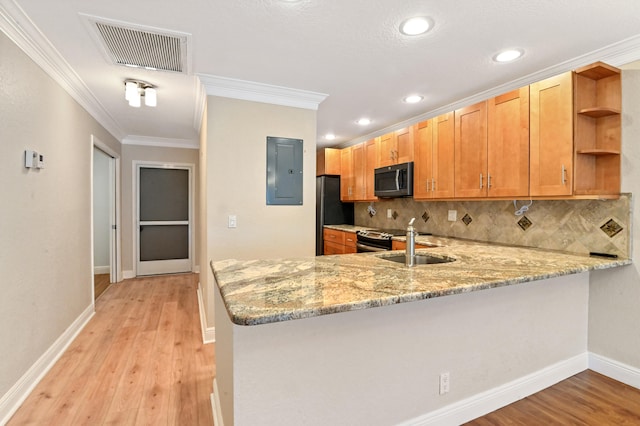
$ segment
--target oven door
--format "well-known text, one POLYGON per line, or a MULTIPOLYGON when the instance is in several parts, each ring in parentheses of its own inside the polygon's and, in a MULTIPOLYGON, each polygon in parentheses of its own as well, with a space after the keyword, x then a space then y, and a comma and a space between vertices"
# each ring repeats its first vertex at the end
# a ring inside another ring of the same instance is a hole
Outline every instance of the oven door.
POLYGON ((382 251, 386 251, 390 250, 386 248, 372 246, 364 244, 360 242, 356 244, 357 252, 358 253, 378 252, 382 251))

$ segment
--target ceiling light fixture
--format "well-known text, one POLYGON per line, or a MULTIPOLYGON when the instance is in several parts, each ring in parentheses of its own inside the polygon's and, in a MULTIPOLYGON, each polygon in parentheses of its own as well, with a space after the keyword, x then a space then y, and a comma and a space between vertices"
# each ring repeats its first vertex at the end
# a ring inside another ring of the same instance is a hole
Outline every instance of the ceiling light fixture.
POLYGON ((406 103, 412 104, 417 103, 423 100, 424 98, 423 96, 419 95, 410 95, 406 97, 402 100, 406 103))
POLYGON ((514 61, 522 56, 524 52, 520 49, 508 49, 510 50, 505 50, 495 55, 493 58, 494 61, 502 63, 514 61))
POLYGON ((136 108, 141 106, 141 98, 144 97, 146 106, 153 107, 157 106, 157 94, 156 87, 150 83, 138 80, 128 79, 125 82, 125 99, 128 101, 129 105, 136 108))
POLYGON ((330 133, 325 135, 325 139, 329 140, 333 140, 337 137, 333 134, 330 133))
POLYGON ((405 20, 401 23, 399 29, 402 34, 411 36, 416 35, 424 34, 432 28, 432 22, 430 18, 424 17, 413 17, 405 20))
POLYGON ((368 118, 360 118, 356 123, 363 126, 369 125, 371 122, 372 121, 368 118))

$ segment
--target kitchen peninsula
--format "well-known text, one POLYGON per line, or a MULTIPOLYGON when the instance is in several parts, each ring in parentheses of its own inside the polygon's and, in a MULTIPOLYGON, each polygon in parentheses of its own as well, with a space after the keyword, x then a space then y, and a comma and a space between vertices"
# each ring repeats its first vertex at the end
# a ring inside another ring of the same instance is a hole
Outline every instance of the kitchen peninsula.
POLYGON ((371 425, 414 424, 443 419, 464 421, 508 403, 586 369, 589 274, 632 263, 627 259, 610 259, 433 237, 421 237, 420 242, 439 246, 417 252, 456 259, 450 263, 409 267, 381 258, 396 253, 343 255, 312 258, 244 261, 230 260, 211 263, 216 281, 216 341, 217 375, 214 387, 214 409, 225 425, 282 424, 366 424, 371 425), (450 391, 440 395, 439 376, 445 372, 450 374, 450 391))

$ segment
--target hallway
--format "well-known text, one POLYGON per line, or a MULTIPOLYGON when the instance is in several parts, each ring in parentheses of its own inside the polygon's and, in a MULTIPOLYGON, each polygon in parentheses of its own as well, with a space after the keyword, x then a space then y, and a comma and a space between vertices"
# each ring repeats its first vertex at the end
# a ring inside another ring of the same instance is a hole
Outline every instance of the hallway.
POLYGON ((8 425, 44 424, 67 425, 89 424, 94 425, 116 424, 121 425, 147 424, 184 425, 213 425, 210 400, 215 369, 214 344, 203 345, 199 319, 197 293, 198 274, 183 274, 132 279, 110 286, 96 302, 96 314, 10 420, 8 425))

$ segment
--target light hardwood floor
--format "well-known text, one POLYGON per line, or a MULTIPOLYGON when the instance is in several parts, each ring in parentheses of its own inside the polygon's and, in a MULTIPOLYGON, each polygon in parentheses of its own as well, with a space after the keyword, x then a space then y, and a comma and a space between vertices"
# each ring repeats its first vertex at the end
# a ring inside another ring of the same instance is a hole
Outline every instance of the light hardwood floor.
POLYGON ((509 425, 513 426, 546 425, 587 425, 591 426, 640 425, 640 390, 616 381, 592 371, 587 370, 542 391, 479 418, 466 424, 468 426, 496 426, 509 425))
POLYGON ((109 287, 110 283, 110 274, 94 274, 94 298, 96 301, 101 294, 109 287))
POLYGON ((110 286, 96 302, 96 314, 11 419, 9 425, 213 425, 210 397, 215 369, 214 344, 203 345, 198 312, 197 289, 198 275, 186 274, 127 280, 110 286))

